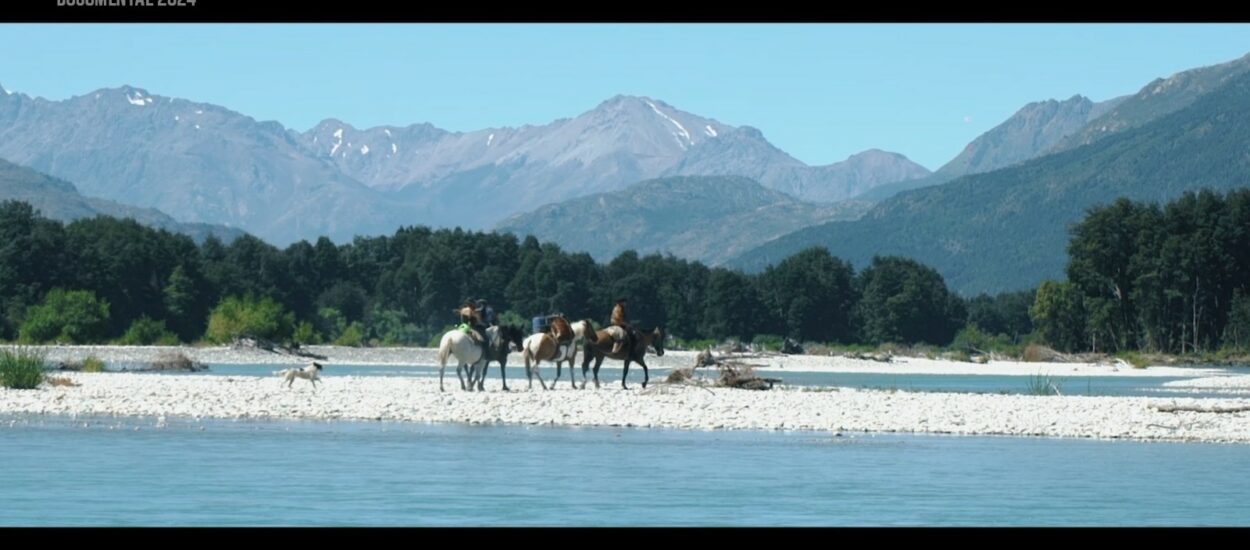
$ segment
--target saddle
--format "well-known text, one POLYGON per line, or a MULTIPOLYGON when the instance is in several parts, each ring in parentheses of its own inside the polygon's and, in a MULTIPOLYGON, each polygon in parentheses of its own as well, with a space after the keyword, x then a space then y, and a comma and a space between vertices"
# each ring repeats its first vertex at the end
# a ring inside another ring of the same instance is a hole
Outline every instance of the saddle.
POLYGON ((543 334, 545 340, 550 343, 554 351, 552 356, 547 360, 562 360, 568 357, 568 356, 572 343, 571 339, 564 341, 557 340, 550 332, 543 334))
POLYGON ((481 347, 484 355, 487 353, 487 336, 484 332, 480 334, 472 328, 472 326, 467 323, 462 323, 456 329, 468 335, 470 339, 481 347))
POLYGON ((637 342, 641 334, 633 326, 625 327, 617 325, 613 325, 604 328, 612 340, 612 353, 626 352, 626 348, 630 342, 637 342))

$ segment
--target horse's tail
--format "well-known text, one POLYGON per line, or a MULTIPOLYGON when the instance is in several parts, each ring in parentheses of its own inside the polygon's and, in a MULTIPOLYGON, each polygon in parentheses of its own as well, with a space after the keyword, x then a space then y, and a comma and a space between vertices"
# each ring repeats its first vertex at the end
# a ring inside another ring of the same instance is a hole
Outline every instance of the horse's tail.
POLYGON ((534 356, 527 341, 523 341, 522 350, 521 352, 523 361, 526 366, 529 366, 534 356))
POLYGON ((441 341, 438 356, 440 367, 445 367, 447 359, 450 353, 451 349, 450 341, 445 338, 441 341))
POLYGON ((585 343, 593 344, 598 342, 597 332, 592 322, 588 319, 583 319, 582 324, 584 328, 583 333, 583 339, 585 343))

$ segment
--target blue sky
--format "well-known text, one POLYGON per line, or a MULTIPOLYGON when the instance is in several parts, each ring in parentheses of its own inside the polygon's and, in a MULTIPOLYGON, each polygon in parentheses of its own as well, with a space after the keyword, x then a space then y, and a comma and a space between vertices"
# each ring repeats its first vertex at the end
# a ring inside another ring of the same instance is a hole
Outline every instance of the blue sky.
POLYGON ((452 131, 542 123, 579 114, 618 93, 656 97, 680 109, 731 124, 757 126, 772 143, 808 164, 828 164, 870 147, 899 152, 933 170, 952 158, 974 137, 1001 122, 1027 102, 1082 94, 1097 101, 1135 92, 1151 80, 1194 67, 1226 61, 1250 53, 1250 25, 1085 24, 875 25, 776 24, 420 25, 5 25, 0 25, 0 79, 5 88, 57 100, 99 88, 132 84, 153 93, 219 104, 261 120, 275 120, 302 132, 325 118, 339 118, 359 127, 427 122, 452 131))

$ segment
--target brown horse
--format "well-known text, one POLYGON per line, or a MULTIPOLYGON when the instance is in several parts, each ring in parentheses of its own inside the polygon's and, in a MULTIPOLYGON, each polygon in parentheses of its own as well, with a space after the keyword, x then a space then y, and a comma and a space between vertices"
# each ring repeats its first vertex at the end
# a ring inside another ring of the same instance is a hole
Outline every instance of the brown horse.
POLYGON ((655 349, 657 356, 664 356, 663 344, 665 336, 662 326, 649 330, 638 330, 633 347, 616 354, 612 353, 614 342, 607 330, 600 330, 596 332, 596 341, 592 342, 588 339, 584 347, 583 370, 583 379, 582 388, 585 389, 585 377, 593 355, 595 362, 593 373, 594 377, 595 387, 599 388, 598 372, 605 358, 617 359, 624 361, 622 384, 623 389, 628 389, 626 382, 631 362, 637 362, 644 369, 644 380, 641 386, 645 388, 649 379, 649 372, 645 361, 646 349, 649 345, 655 349))

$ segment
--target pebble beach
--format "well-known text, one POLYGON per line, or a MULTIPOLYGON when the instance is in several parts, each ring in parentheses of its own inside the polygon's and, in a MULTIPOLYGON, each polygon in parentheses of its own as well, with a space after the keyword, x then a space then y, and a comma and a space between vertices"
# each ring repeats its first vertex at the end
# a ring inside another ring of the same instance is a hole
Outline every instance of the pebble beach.
MULTIPOLYGON (((436 365, 436 350, 419 348, 346 348, 318 346, 307 350, 324 356, 327 375, 315 390, 305 379, 288 388, 278 376, 177 375, 117 372, 55 374, 76 384, 17 390, 0 388, 0 415, 134 416, 168 418, 335 420, 662 428, 707 430, 726 429, 920 433, 1250 443, 1250 412, 1159 412, 1157 406, 1233 409, 1250 405, 1250 375, 1186 367, 1134 368, 1121 364, 1028 363, 1000 362, 977 364, 900 357, 889 363, 841 357, 783 356, 750 359, 760 371, 784 378, 785 371, 880 372, 935 374, 1061 374, 1065 376, 1186 376, 1186 380, 1166 383, 1181 388, 1226 389, 1229 397, 1212 399, 1153 397, 1010 395, 779 386, 769 392, 663 383, 663 374, 653 371, 693 365, 694 352, 669 351, 664 357, 648 356, 652 382, 644 390, 631 367, 631 390, 620 389, 619 362, 606 362, 602 389, 577 390, 564 383, 554 390, 528 389, 516 355, 508 366, 511 391, 503 392, 494 366, 482 392, 461 391, 452 365, 447 368, 446 392, 440 392, 436 376, 352 376, 353 365, 436 365)), ((206 364, 273 364, 275 370, 307 363, 309 359, 249 349, 180 347, 52 346, 41 349, 49 362, 72 361, 95 355, 109 365, 145 362, 175 350, 206 364)))

